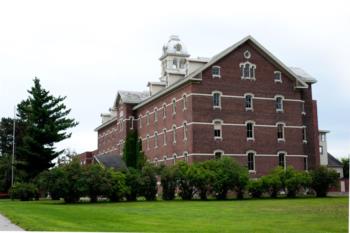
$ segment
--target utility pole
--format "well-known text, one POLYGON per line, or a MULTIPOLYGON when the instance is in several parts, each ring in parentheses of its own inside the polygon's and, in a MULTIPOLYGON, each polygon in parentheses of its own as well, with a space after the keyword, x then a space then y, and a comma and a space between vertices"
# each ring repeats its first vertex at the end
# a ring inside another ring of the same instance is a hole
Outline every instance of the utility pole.
POLYGON ((12 154, 11 171, 11 187, 13 186, 14 182, 14 170, 15 154, 15 135, 16 131, 15 133, 16 119, 16 109, 14 106, 14 110, 13 125, 13 137, 12 154))

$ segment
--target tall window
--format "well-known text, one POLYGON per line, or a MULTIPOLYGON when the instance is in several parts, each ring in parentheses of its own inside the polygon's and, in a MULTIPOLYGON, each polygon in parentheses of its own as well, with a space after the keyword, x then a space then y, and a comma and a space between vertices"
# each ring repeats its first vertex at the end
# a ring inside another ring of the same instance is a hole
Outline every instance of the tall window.
POLYGON ((132 116, 129 117, 130 125, 130 129, 133 129, 134 127, 134 117, 132 116))
POLYGON ((154 110, 154 122, 157 122, 158 120, 158 110, 156 107, 154 110))
POLYGON ((213 78, 217 77, 221 77, 220 67, 218 66, 213 66, 212 69, 212 76, 213 78))
POLYGON ((245 109, 248 110, 252 110, 253 108, 253 96, 249 94, 245 95, 245 109))
POLYGON ((255 154, 253 152, 249 152, 248 155, 248 170, 253 171, 255 170, 255 154))
POLYGON ((150 137, 148 134, 146 137, 146 145, 148 151, 150 148, 150 137))
MULTIPOLYGON (((306 126, 303 126, 302 131, 302 135, 303 143, 306 143, 307 141, 306 126)), ((322 134, 321 137, 322 139, 322 134)))
POLYGON ((166 117, 166 105, 164 102, 162 110, 163 114, 163 119, 167 118, 166 117))
POLYGON ((278 96, 275 98, 276 102, 276 111, 279 112, 283 112, 283 97, 278 96))
POLYGON ((155 144, 154 145, 156 149, 158 146, 158 132, 155 132, 154 135, 154 142, 155 144))
POLYGON ((301 104, 301 108, 302 112, 301 112, 304 116, 306 114, 305 109, 305 104, 303 101, 301 104))
POLYGON ((175 166, 176 162, 177 156, 175 153, 173 156, 173 163, 175 166))
POLYGON ((142 128, 142 115, 139 115, 139 128, 142 128))
POLYGON ((252 122, 247 122, 246 125, 246 133, 248 141, 250 139, 254 139, 254 123, 252 122))
POLYGON ((240 66, 241 79, 255 79, 255 73, 256 65, 253 64, 249 62, 244 62, 246 63, 241 63, 240 66))
POLYGON ((166 145, 167 144, 166 135, 166 129, 163 129, 163 145, 166 145))
POLYGON ((323 146, 319 146, 319 150, 320 154, 323 154, 323 146))
POLYGON ((173 142, 175 145, 176 141, 176 126, 175 125, 172 127, 173 131, 173 142))
POLYGON ((184 132, 183 130, 184 136, 184 140, 187 140, 188 131, 187 127, 187 123, 185 121, 183 124, 183 128, 184 132))
POLYGON ((187 98, 185 93, 183 96, 183 110, 186 110, 187 108, 187 98))
POLYGON ((216 108, 221 108, 221 94, 218 92, 214 92, 213 95, 213 107, 216 108))
POLYGON ((150 115, 148 111, 146 114, 146 124, 149 125, 150 121, 150 115))
POLYGON ((284 136, 284 124, 280 123, 278 123, 277 126, 277 139, 280 141, 285 139, 284 136))
POLYGON ((274 74, 274 81, 277 82, 282 82, 282 76, 280 71, 275 71, 274 74))
POLYGON ((278 154, 279 164, 279 166, 283 167, 284 169, 286 166, 285 153, 281 152, 278 154))
POLYGON ((172 102, 172 107, 173 115, 177 114, 176 113, 176 99, 173 99, 172 102))
POLYGON ((214 121, 214 139, 221 139, 222 137, 222 122, 218 120, 216 121, 214 121))

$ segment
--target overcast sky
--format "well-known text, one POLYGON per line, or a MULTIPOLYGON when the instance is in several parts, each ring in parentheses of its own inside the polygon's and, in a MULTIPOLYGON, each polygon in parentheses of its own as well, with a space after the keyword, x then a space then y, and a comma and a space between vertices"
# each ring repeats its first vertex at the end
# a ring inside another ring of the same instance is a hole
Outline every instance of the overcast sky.
POLYGON ((0 117, 9 117, 13 115, 13 106, 28 96, 26 90, 32 86, 32 80, 36 75, 41 81, 43 86, 53 94, 67 96, 66 105, 73 110, 71 114, 80 124, 72 130, 73 134, 72 138, 60 143, 58 148, 69 148, 78 152, 97 149, 97 136, 93 129, 100 124, 100 113, 107 111, 112 104, 118 90, 146 90, 147 80, 157 81, 160 75, 160 62, 161 48, 171 34, 179 35, 192 57, 202 56, 210 57, 250 34, 287 65, 302 67, 319 81, 313 86, 313 96, 318 102, 319 128, 332 131, 328 137, 329 151, 337 157, 346 157, 350 152, 350 72, 349 65, 350 43, 350 8, 347 1, 301 1, 297 0, 287 1, 211 1, 207 4, 203 1, 100 1, 0 1, 0 117))

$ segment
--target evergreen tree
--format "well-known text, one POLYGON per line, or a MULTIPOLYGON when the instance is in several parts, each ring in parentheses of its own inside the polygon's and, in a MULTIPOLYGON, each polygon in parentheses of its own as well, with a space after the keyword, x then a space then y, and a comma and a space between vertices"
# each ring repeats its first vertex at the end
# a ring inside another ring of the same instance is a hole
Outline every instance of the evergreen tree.
POLYGON ((125 142, 125 144, 123 150, 123 159, 127 166, 128 167, 130 167, 141 170, 144 165, 146 161, 145 155, 144 154, 142 150, 142 141, 138 140, 138 136, 137 131, 130 131, 127 135, 125 142))
POLYGON ((39 79, 35 78, 34 81, 34 86, 28 91, 29 97, 18 105, 18 116, 25 125, 25 129, 23 134, 22 143, 17 149, 18 160, 22 160, 23 164, 18 166, 18 168, 22 169, 26 172, 28 180, 34 177, 42 171, 51 167, 55 164, 51 161, 59 156, 64 151, 56 151, 54 144, 70 137, 72 133, 67 133, 66 130, 75 126, 78 124, 74 119, 67 118, 67 116, 71 110, 66 108, 65 104, 63 102, 67 97, 53 97, 49 92, 42 87, 39 79))

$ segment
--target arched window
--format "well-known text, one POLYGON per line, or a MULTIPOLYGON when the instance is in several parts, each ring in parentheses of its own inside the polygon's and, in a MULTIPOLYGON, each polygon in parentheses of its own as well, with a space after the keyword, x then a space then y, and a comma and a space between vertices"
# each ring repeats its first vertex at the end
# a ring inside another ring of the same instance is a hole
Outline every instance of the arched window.
POLYGON ((215 120, 213 121, 214 127, 214 139, 222 139, 222 120, 215 120))
POLYGON ((158 108, 154 108, 154 122, 157 122, 158 120, 158 108))
POLYGON ((187 98, 185 93, 183 96, 183 100, 182 98, 183 102, 183 110, 186 110, 187 108, 187 98))
POLYGON ((185 162, 188 162, 188 152, 184 152, 184 158, 185 162))
POLYGON ((249 121, 247 122, 246 123, 246 132, 247 140, 254 140, 254 122, 249 121))
POLYGON ((146 117, 146 124, 149 125, 150 121, 150 115, 148 111, 147 110, 146 117))
POLYGON ((175 153, 173 156, 173 163, 175 166, 176 162, 177 156, 175 153))
POLYGON ((213 108, 221 108, 221 93, 219 92, 214 92, 212 93, 213 97, 213 108))
POLYGON ((284 141, 285 139, 284 132, 284 128, 285 124, 283 123, 277 123, 277 137, 278 141, 284 141))
POLYGON ((283 152, 279 152, 278 155, 279 162, 279 166, 284 167, 282 168, 286 168, 286 164, 285 153, 283 152))
POLYGON ((165 146, 167 144, 166 133, 167 133, 166 129, 163 129, 163 145, 165 146))
POLYGON ((150 137, 147 133, 146 140, 147 151, 148 150, 150 149, 150 137))
POLYGON ((253 95, 251 94, 246 94, 245 97, 245 109, 248 110, 252 110, 253 108, 253 95))
POLYGON ((187 124, 185 121, 183 124, 183 128, 184 132, 183 130, 184 136, 184 140, 187 140, 188 129, 187 128, 187 124))
POLYGON ((248 62, 240 63, 240 69, 241 79, 255 79, 255 73, 256 65, 253 64, 247 61, 248 62))
POLYGON ((173 130, 173 142, 175 145, 176 141, 176 127, 174 124, 172 128, 173 130))
POLYGON ((164 102, 163 107, 163 119, 167 118, 166 117, 166 105, 164 102))
POLYGON ((275 101, 276 107, 276 112, 283 112, 283 96, 276 96, 275 99, 276 103, 275 101))
POLYGON ((251 151, 250 150, 247 154, 248 166, 248 170, 251 171, 255 171, 255 152, 251 151))
POLYGON ((142 115, 140 113, 139 118, 139 128, 142 128, 142 115))
POLYGON ((214 152, 214 158, 216 159, 220 159, 222 157, 223 153, 223 151, 221 150, 217 150, 215 151, 214 152))
POLYGON ((154 145, 156 149, 158 146, 158 133, 157 130, 154 134, 154 145))
POLYGON ((173 99, 172 102, 172 107, 173 115, 177 114, 176 113, 176 99, 173 99))

